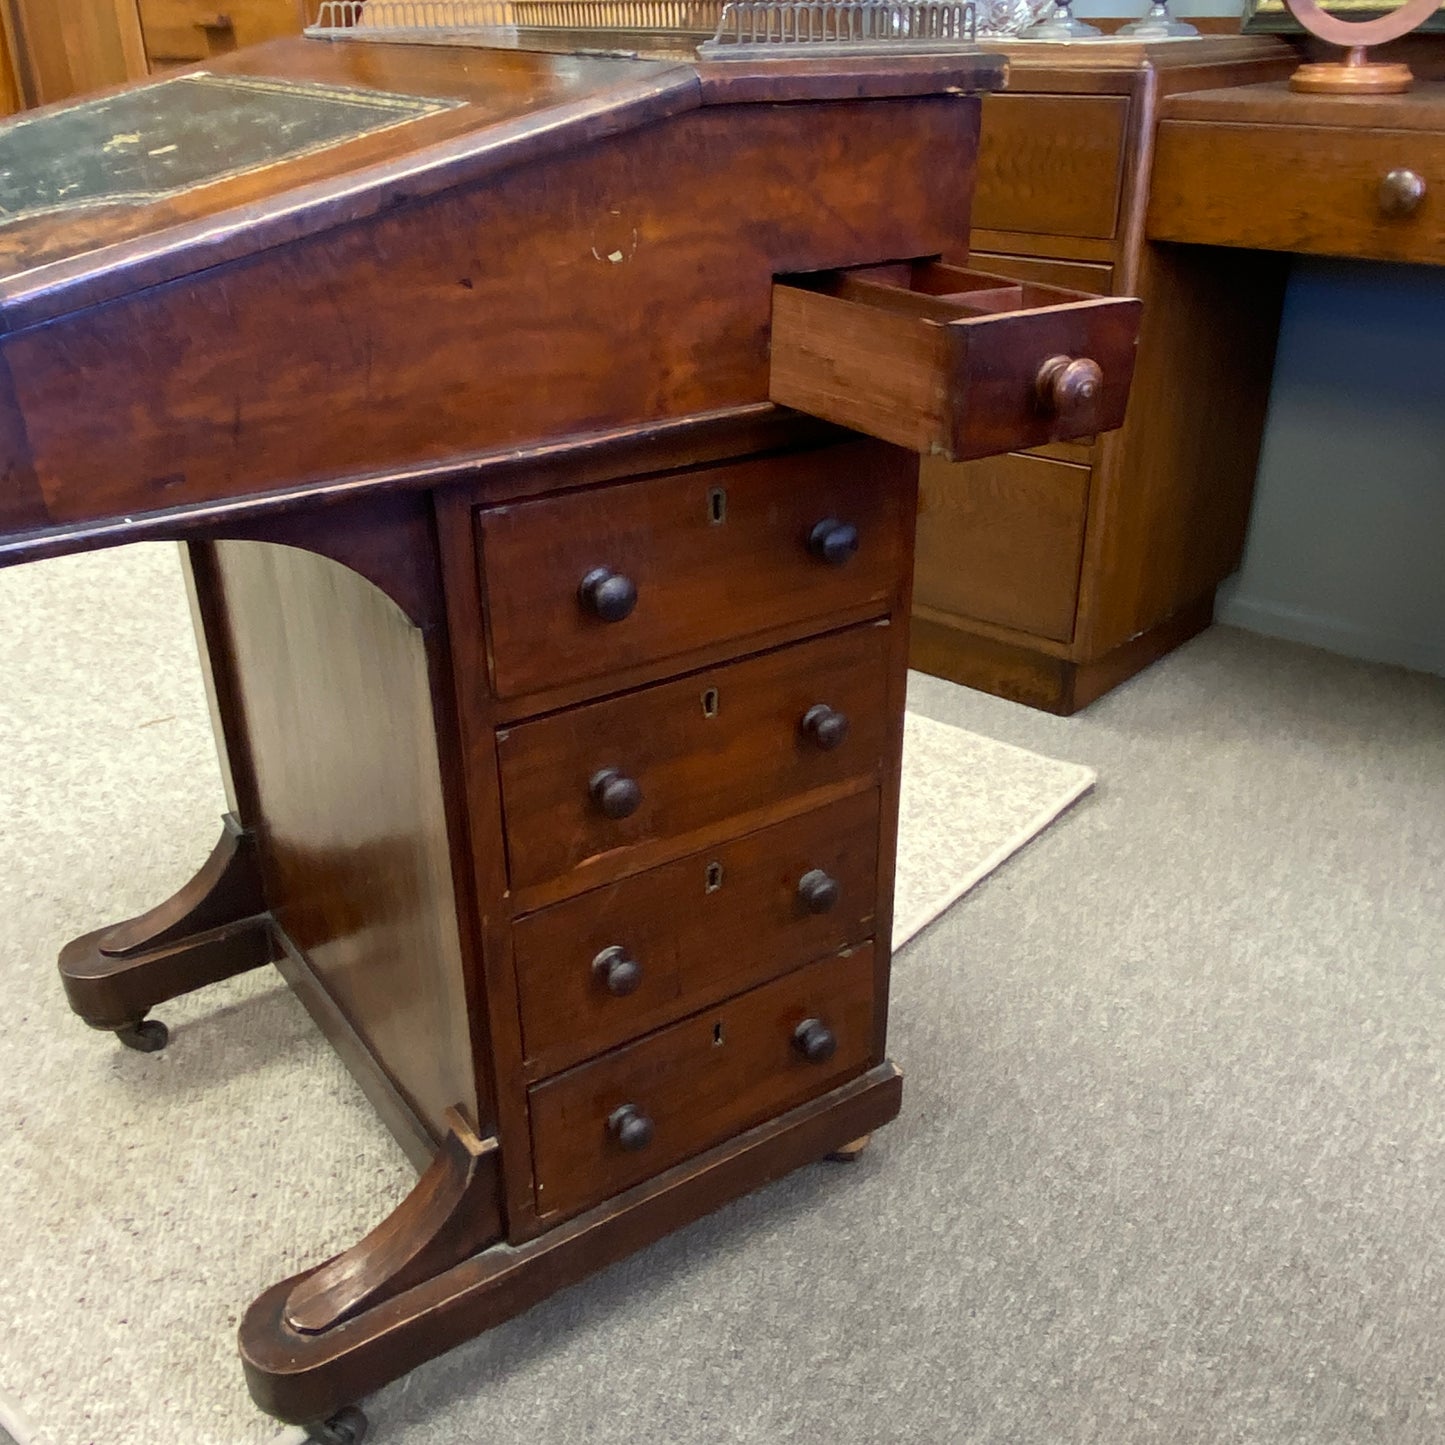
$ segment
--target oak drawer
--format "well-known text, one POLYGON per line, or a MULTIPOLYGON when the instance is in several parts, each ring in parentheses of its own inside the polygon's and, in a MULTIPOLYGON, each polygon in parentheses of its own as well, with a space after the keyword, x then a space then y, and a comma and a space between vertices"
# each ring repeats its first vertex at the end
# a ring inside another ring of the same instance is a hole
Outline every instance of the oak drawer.
POLYGON ((580 892, 788 814, 805 811, 813 793, 859 789, 880 777, 888 724, 885 693, 889 625, 882 623, 858 627, 528 722, 497 734, 511 884, 518 891, 561 878, 558 895, 580 892))
POLYGON ((1009 454, 963 464, 925 458, 920 479, 914 606, 925 614, 978 619, 1062 642, 1073 640, 1091 473, 1088 467, 1029 455, 1009 454))
POLYGON ((1133 370, 1141 304, 1133 298, 1103 298, 930 262, 905 263, 816 273, 774 284, 771 399, 919 452, 960 461, 1090 435, 1122 424, 1133 370))
POLYGON ((501 696, 517 696, 801 621, 869 606, 885 612, 901 583, 912 522, 910 488, 893 483, 912 462, 872 442, 858 441, 805 453, 701 469, 481 512, 478 519, 494 687, 501 696), (636 599, 616 621, 607 621, 585 599, 583 581, 601 570, 633 590, 636 599), (852 528, 857 550, 823 548, 819 523, 852 528))
POLYGON ((873 1049, 875 976, 872 946, 866 945, 851 953, 819 961, 532 1088, 529 1093, 538 1212, 546 1218, 574 1213, 858 1075, 870 1064, 873 1049), (810 1062, 798 1038, 800 1025, 817 1025, 804 1036, 823 1052, 818 1026, 832 1036, 830 1056, 810 1062))
POLYGON ((1403 130, 1222 124, 1213 122, 1167 121, 1159 125, 1147 229, 1152 238, 1273 250, 1409 262, 1439 262, 1445 254, 1445 135, 1403 130))
POLYGON ((1065 96, 1018 93, 989 95, 983 100, 977 172, 971 220, 975 229, 1110 240, 1117 233, 1129 102, 1122 96, 1065 96))
POLYGON ((523 917, 513 931, 525 1055, 532 1073, 540 1078, 806 962, 868 939, 874 932, 878 831, 878 793, 870 790, 523 917))
POLYGON ((204 0, 139 0, 139 15, 147 57, 153 64, 164 65, 197 61, 241 47, 300 33, 315 6, 305 0, 204 0))

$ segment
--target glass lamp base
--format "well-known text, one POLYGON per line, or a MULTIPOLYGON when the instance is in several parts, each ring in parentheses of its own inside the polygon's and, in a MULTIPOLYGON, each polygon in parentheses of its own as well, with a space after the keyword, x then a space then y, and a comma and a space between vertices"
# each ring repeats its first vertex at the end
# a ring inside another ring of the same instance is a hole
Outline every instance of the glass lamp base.
POLYGON ((1118 36, 1136 39, 1159 39, 1198 36, 1199 32, 1196 27, 1186 22, 1173 19, 1170 15, 1166 4, 1155 0, 1146 16, 1123 26, 1117 32, 1118 36))
POLYGON ((1021 38, 1035 40, 1064 41, 1102 39, 1103 33, 1099 28, 1074 18, 1068 0, 1060 0, 1053 14, 1046 20, 1025 30, 1021 38))

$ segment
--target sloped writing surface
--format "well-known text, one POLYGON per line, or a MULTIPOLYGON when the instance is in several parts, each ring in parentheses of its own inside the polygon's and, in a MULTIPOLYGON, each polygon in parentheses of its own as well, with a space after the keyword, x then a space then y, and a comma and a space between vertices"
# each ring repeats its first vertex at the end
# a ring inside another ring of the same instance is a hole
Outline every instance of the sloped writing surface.
POLYGON ((461 102, 285 79, 202 73, 177 77, 0 126, 0 225, 78 207, 151 202, 452 108, 461 102))

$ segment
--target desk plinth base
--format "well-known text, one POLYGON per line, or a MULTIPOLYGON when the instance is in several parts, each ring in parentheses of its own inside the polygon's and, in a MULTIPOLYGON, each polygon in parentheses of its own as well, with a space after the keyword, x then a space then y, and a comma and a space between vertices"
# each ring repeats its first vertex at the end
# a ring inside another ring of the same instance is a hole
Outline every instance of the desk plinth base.
POLYGON ((495 1244, 325 1329, 306 1333, 293 1326, 294 1302, 318 1270, 295 1276, 265 1291, 248 1310, 240 1329, 240 1350, 251 1395, 262 1409, 285 1421, 306 1424, 322 1420, 424 1362, 516 1316, 563 1287, 573 1284, 752 1190, 843 1147, 896 1117, 901 1104, 902 1074, 886 1062, 849 1083, 675 1167, 521 1245, 495 1244))

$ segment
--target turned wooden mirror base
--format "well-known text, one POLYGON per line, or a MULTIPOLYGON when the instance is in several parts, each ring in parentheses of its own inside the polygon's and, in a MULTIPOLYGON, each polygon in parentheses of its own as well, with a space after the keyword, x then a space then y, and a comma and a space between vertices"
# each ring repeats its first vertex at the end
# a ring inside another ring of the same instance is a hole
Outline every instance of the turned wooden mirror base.
POLYGON ((1408 64, 1372 61, 1368 57, 1367 46, 1384 44, 1405 36, 1437 9, 1437 0, 1409 0, 1391 13, 1364 22, 1352 22, 1327 13, 1313 0, 1285 0, 1290 11, 1307 31, 1332 44, 1347 48, 1343 61, 1302 64, 1289 78, 1292 91, 1316 94, 1391 94, 1409 91, 1414 78, 1408 64))

